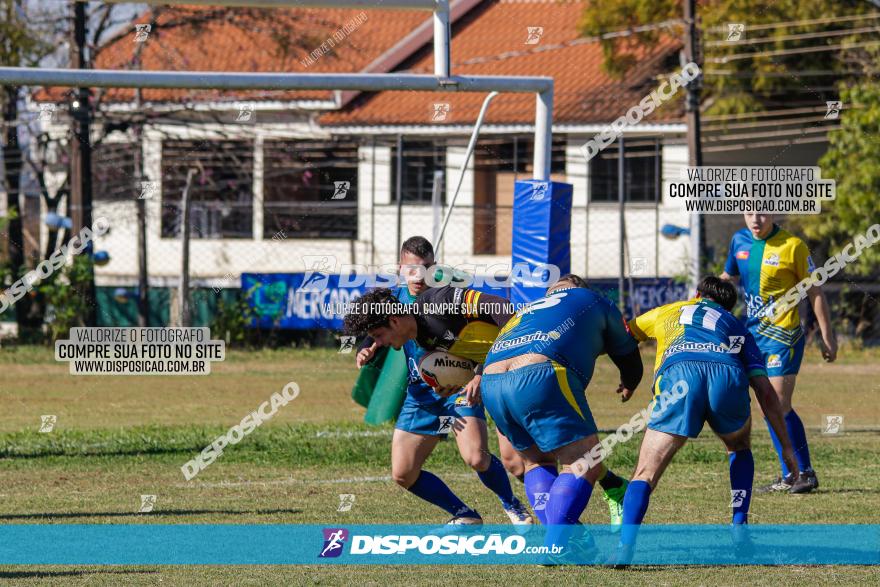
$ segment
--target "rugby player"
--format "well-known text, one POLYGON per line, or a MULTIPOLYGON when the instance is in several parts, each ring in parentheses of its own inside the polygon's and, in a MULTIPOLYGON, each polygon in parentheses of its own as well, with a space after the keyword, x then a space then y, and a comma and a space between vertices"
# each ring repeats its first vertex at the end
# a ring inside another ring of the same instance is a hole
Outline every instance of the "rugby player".
MULTIPOLYGON (((788 491, 792 493, 807 493, 819 487, 818 479, 812 467, 804 425, 792 406, 792 398, 805 344, 797 305, 777 315, 773 305, 799 282, 809 276, 815 268, 806 244, 774 223, 772 216, 763 214, 744 214, 746 227, 733 235, 722 277, 742 286, 747 309, 746 325, 764 354, 767 372, 783 411, 788 434, 792 441, 797 461, 797 470, 790 468, 782 457, 782 446, 778 435, 768 423, 768 428, 780 462, 781 477, 758 491, 788 491)), ((831 325, 829 305, 820 286, 814 285, 806 291, 821 332, 822 357, 830 363, 837 358, 837 340, 831 325)))
MULTIPOLYGON (((449 524, 481 524, 481 516, 457 497, 439 477, 423 469, 424 462, 447 432, 440 424, 443 416, 453 416, 455 437, 462 459, 475 470, 483 484, 497 495, 505 512, 513 524, 531 524, 533 520, 527 509, 514 495, 504 467, 499 459, 489 452, 484 409, 478 401, 468 403, 464 397, 441 397, 421 379, 417 365, 426 351, 414 339, 400 340, 398 344, 388 344, 387 322, 374 321, 369 314, 349 314, 345 320, 345 330, 352 334, 369 334, 355 360, 359 368, 373 358, 377 349, 385 345, 404 350, 408 367, 407 393, 392 438, 392 476, 397 484, 419 497, 447 511, 452 517, 449 524)), ((430 242, 422 237, 412 237, 403 243, 400 255, 401 272, 406 276, 406 284, 393 296, 390 290, 378 290, 367 294, 355 303, 367 305, 371 302, 390 302, 399 305, 412 303, 429 288, 424 279, 426 269, 434 265, 434 252, 430 242)))
POLYGON ((568 529, 575 525, 587 505, 595 482, 611 481, 620 489, 624 482, 603 466, 590 468, 583 477, 572 473, 571 465, 598 444, 597 429, 585 397, 585 390, 592 376, 596 358, 606 352, 620 371, 621 383, 617 391, 626 402, 642 378, 642 362, 636 342, 629 334, 621 314, 607 298, 587 288, 580 277, 567 274, 549 289, 547 295, 523 308, 506 324, 487 356, 481 385, 483 400, 499 429, 523 457, 527 471, 525 478, 527 491, 536 492, 533 483, 547 488, 549 496, 542 522, 554 528, 548 532, 547 543, 566 543, 568 529), (553 455, 562 466, 562 473, 540 466, 545 453, 553 455))
MULTIPOLYGON (((482 365, 502 326, 513 317, 512 306, 506 299, 465 288, 447 286, 437 288, 427 288, 417 296, 415 311, 407 311, 403 305, 395 309, 396 300, 389 290, 378 289, 368 293, 353 304, 353 310, 346 318, 346 328, 354 334, 368 333, 375 347, 388 346, 399 349, 414 341, 423 349, 432 350, 441 349, 478 363, 475 376, 460 392, 458 401, 481 406, 480 389, 482 365), (439 313, 433 310, 445 310, 439 313)), ((535 457, 534 464, 522 477, 528 498, 540 522, 546 524, 544 503, 549 495, 549 489, 557 475, 556 460, 552 455, 544 454, 535 457)), ((622 508, 625 481, 602 466, 599 471, 612 525, 622 524, 622 508)), ((511 443, 498 428, 499 442, 502 450, 511 443)), ((437 390, 438 395, 447 396, 460 391, 457 389, 437 390)), ((412 376, 418 378, 417 370, 412 376)))
POLYGON ((706 421, 728 450, 733 525, 747 523, 754 473, 754 462, 750 447, 750 401, 748 389, 751 384, 764 414, 780 440, 783 459, 792 467, 795 461, 778 400, 767 376, 762 355, 751 333, 730 313, 737 300, 736 288, 730 283, 714 276, 707 276, 699 283, 696 298, 659 307, 630 320, 629 329, 639 342, 652 338, 657 341, 654 383, 655 398, 633 478, 630 482, 624 500, 624 524, 617 564, 625 564, 630 560, 638 526, 644 518, 652 491, 675 454, 689 438, 697 438, 706 421))

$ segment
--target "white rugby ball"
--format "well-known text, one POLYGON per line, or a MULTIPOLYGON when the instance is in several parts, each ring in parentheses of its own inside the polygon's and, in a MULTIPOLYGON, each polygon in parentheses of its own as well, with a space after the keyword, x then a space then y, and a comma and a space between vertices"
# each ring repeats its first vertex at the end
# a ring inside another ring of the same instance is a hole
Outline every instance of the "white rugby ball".
POLYGON ((457 387, 462 387, 473 379, 476 364, 471 360, 438 350, 426 353, 420 361, 418 367, 421 378, 432 388, 457 387))

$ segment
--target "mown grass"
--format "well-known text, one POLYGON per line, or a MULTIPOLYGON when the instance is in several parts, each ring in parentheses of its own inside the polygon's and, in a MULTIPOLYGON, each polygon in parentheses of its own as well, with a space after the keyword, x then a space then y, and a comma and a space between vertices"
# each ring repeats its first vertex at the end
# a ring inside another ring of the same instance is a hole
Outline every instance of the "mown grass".
MULTIPOLYGON (((287 524, 440 523, 445 515, 395 486, 389 476, 390 426, 375 428, 362 424, 363 410, 348 397, 355 372, 351 356, 324 350, 286 350, 233 353, 207 377, 73 377, 43 348, 0 349, 0 399, 7 411, 0 427, 0 520, 4 523, 283 523, 287 524), (179 467, 292 379, 300 385, 301 395, 190 482, 185 481, 179 467), (40 414, 57 414, 58 422, 52 433, 39 433, 40 414), (357 500, 351 512, 336 512, 340 493, 353 493, 357 500), (158 495, 154 512, 138 514, 141 494, 158 495)), ((440 582, 482 582, 487 584, 572 585, 576 584, 769 585, 798 581, 819 584, 876 584, 877 567, 646 567, 623 572, 594 568, 549 569, 526 567, 66 567, 0 566, 0 578, 15 584, 173 585, 431 585, 440 582)), ((880 389, 880 353, 860 350, 832 365, 821 363, 812 349, 805 361, 795 403, 810 431, 812 455, 823 485, 817 493, 803 496, 764 495, 753 498, 752 523, 880 523, 880 441, 877 393, 880 389), (823 414, 844 414, 844 435, 819 435, 823 414)), ((681 451, 654 495, 646 523, 725 523, 730 515, 726 457, 719 442, 706 433, 681 451)), ((442 442, 426 464, 491 523, 506 522, 496 500, 461 462, 453 442, 442 442)), ((613 394, 616 383, 613 366, 602 359, 588 393, 599 426, 610 429, 629 419, 648 398, 645 384, 633 401, 622 405, 613 394)), ((756 420, 753 443, 759 484, 776 474, 776 462, 761 420, 756 420)), ((609 462, 622 476, 632 473, 639 437, 617 447, 609 462)), ((606 524, 607 513, 601 500, 593 499, 583 519, 589 523, 606 524)), ((646 352, 646 366, 654 359, 646 352)))

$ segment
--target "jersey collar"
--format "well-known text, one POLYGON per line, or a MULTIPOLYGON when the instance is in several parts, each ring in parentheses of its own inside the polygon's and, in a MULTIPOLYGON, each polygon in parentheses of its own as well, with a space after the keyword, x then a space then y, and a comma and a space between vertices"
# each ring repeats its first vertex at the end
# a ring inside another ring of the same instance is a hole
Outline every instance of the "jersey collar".
POLYGON ((766 241, 773 237, 774 236, 779 232, 780 228, 775 222, 771 231, 764 239, 756 238, 752 235, 753 240, 758 241, 766 241))

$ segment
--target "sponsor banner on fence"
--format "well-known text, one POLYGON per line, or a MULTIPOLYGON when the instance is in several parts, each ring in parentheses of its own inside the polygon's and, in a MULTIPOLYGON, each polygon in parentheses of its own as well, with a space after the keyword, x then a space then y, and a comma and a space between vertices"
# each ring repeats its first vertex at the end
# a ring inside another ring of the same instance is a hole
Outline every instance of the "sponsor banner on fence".
MULTIPOLYGON (((559 527, 492 525, 468 527, 397 525, 328 525, 212 524, 182 525, 145 524, 127 525, 97 524, 14 524, 0 528, 0 558, 5 564, 106 565, 178 565, 191 564, 236 565, 363 564, 402 565, 425 564, 536 564, 546 561, 547 554, 565 557, 568 563, 606 564, 615 554, 620 537, 619 528, 590 525, 579 539, 594 545, 590 548, 571 548, 553 543, 545 545, 547 535, 558 535, 559 527)), ((740 525, 735 533, 729 525, 644 525, 640 530, 632 564, 701 565, 753 564, 772 565, 880 564, 880 525, 829 525, 740 525), (748 541, 751 548, 743 548, 743 541, 748 541)))
MULTIPOLYGON (((253 290, 248 301, 256 316, 253 326, 261 328, 302 329, 322 329, 341 330, 347 306, 354 302, 370 288, 364 282, 371 283, 378 282, 383 287, 397 288, 391 279, 379 280, 359 279, 356 285, 346 285, 349 279, 341 278, 339 274, 312 272, 303 273, 242 274, 242 291, 247 292, 253 290)), ((484 284, 474 289, 508 298, 508 288, 495 288, 484 284)))
MULTIPOLYGON (((359 280, 358 285, 346 285, 346 279, 340 280, 340 275, 331 273, 307 272, 303 273, 242 274, 241 283, 242 291, 251 293, 248 301, 256 316, 252 326, 260 328, 303 329, 320 329, 341 330, 347 305, 353 303, 370 288, 364 284, 364 279, 359 280)), ((629 317, 671 302, 687 299, 689 291, 686 285, 669 278, 642 278, 633 280, 632 296, 627 289, 625 314, 629 317)), ((616 301, 618 293, 616 279, 590 279, 589 285, 616 301)), ((472 289, 509 299, 510 287, 494 287, 478 280, 479 286, 472 289)), ((391 281, 382 286, 396 288, 391 281)))

